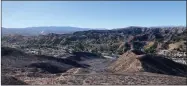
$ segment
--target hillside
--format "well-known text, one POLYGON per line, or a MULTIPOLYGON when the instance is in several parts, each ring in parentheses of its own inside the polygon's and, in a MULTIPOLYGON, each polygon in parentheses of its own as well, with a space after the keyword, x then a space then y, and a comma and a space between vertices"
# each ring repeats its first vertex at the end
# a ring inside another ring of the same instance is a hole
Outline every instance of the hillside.
POLYGON ((37 85, 96 85, 94 84, 101 85, 107 84, 114 85, 135 85, 139 84, 144 85, 164 85, 162 84, 169 85, 186 85, 186 77, 179 77, 182 72, 187 70, 182 69, 184 66, 186 69, 186 66, 180 64, 172 63, 171 62, 167 63, 167 60, 161 60, 154 58, 148 56, 141 60, 137 60, 137 56, 142 58, 144 53, 140 52, 136 52, 134 53, 127 51, 127 53, 122 55, 123 56, 113 62, 107 59, 100 58, 93 54, 76 52, 74 57, 68 57, 65 59, 46 56, 33 55, 29 55, 22 52, 16 49, 3 47, 2 50, 3 55, 2 56, 2 83, 4 85, 9 85, 16 84, 20 85, 24 84, 37 85), (112 70, 116 71, 116 69, 125 70, 124 72, 116 73, 108 71, 107 67, 112 66, 116 66, 112 70), (145 67, 140 67, 144 69, 148 69, 153 70, 148 72, 142 71, 140 72, 138 67, 142 66, 141 64, 145 62, 145 67), (159 71, 155 73, 149 73, 155 71, 155 67, 159 71), (166 67, 163 64, 159 65, 161 63, 165 63, 166 67), (174 76, 172 75, 179 74, 179 76, 174 76), (162 75, 167 73, 171 73, 167 75, 162 75), (176 69, 172 71, 170 68, 176 69), (127 55, 126 59, 123 57, 127 55), (77 60, 76 57, 81 58, 77 60), (161 71, 160 70, 164 70, 164 73, 161 71), (136 63, 140 63, 137 66, 136 63), (158 74, 159 72, 163 74, 158 74))
POLYGON ((72 33, 78 31, 91 30, 91 28, 86 28, 70 27, 66 26, 65 28, 65 26, 63 27, 51 26, 47 27, 49 26, 44 27, 46 26, 42 27, 35 27, 19 28, 6 28, 2 27, 2 35, 11 35, 11 34, 15 35, 15 34, 27 36, 34 36, 42 34, 42 35, 50 33, 63 34, 68 33, 72 33))
MULTIPOLYGON (((134 49, 142 49, 146 46, 149 45, 149 42, 155 42, 159 43, 159 46, 164 46, 160 48, 163 49, 168 49, 164 47, 167 46, 172 43, 179 42, 174 40, 178 37, 182 40, 184 41, 184 37, 180 38, 185 35, 181 35, 185 33, 185 27, 154 27, 150 28, 146 27, 129 27, 125 28, 109 30, 97 30, 81 31, 75 32, 71 34, 57 34, 51 33, 46 35, 32 36, 27 36, 29 37, 17 35, 15 36, 10 35, 8 36, 4 36, 2 39, 2 45, 8 46, 12 46, 18 48, 27 49, 27 48, 31 49, 32 48, 37 49, 41 48, 41 52, 43 48, 56 49, 52 51, 60 52, 57 50, 65 50, 63 51, 59 51, 62 52, 83 51, 87 52, 98 53, 108 53, 109 55, 114 54, 120 55, 127 51, 127 50, 134 49)), ((46 55, 50 54, 52 52, 43 52, 45 56, 46 55)), ((53 52, 57 55, 59 55, 60 54, 53 52)))
POLYGON ((187 65, 180 64, 168 59, 161 56, 145 54, 141 53, 141 54, 136 51, 129 51, 125 53, 120 57, 114 63, 113 62, 109 68, 113 73, 118 73, 135 72, 147 72, 158 73, 172 75, 182 76, 186 76, 187 74, 187 65))
POLYGON ((186 52, 185 31, 186 27, 126 27, 128 28, 123 28, 108 30, 98 30, 78 31, 73 33, 63 34, 50 33, 45 35, 43 34, 36 36, 25 36, 17 34, 6 35, 2 37, 2 49, 1 47, 2 58, 1 56, 2 61, 1 68, 4 80, 5 81, 8 77, 13 81, 9 82, 5 82, 4 84, 10 84, 16 82, 23 84, 31 84, 35 85, 37 84, 66 85, 64 84, 71 85, 87 85, 87 84, 91 85, 96 84, 100 85, 104 84, 121 85, 133 85, 138 84, 145 85, 150 84, 159 85, 163 84, 167 85, 174 84, 178 85, 181 84, 186 84, 186 79, 185 77, 187 73, 187 65, 176 62, 175 59, 181 61, 181 58, 174 58, 162 55, 158 55, 157 52, 161 50, 175 50, 180 53, 182 52, 186 52))
POLYGON ((21 51, 11 48, 6 47, 2 47, 2 58, 1 56, 2 62, 2 72, 8 74, 10 72, 16 71, 17 69, 21 69, 28 72, 36 69, 36 72, 40 72, 53 73, 58 73, 67 71, 69 69, 76 67, 84 68, 88 65, 80 64, 78 62, 68 59, 62 59, 49 56, 39 55, 33 55, 27 54, 21 51), (43 71, 37 71, 38 69, 43 71))

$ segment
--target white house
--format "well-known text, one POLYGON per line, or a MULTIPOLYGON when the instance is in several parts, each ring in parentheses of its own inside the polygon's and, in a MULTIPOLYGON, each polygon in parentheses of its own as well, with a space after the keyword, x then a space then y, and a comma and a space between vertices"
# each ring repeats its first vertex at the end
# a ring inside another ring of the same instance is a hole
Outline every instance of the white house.
POLYGON ((186 56, 186 52, 181 52, 173 50, 172 51, 170 50, 160 50, 157 54, 168 56, 181 57, 185 57, 186 56))
POLYGON ((168 50, 161 50, 156 54, 165 55, 167 55, 171 52, 168 50))

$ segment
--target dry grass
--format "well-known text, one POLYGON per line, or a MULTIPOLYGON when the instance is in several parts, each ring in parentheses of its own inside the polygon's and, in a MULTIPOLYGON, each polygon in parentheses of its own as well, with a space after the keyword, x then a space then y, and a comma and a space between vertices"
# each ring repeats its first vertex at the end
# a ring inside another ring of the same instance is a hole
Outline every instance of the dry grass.
POLYGON ((147 49, 154 45, 155 42, 151 42, 153 41, 149 42, 148 43, 145 47, 144 45, 144 49, 147 49))
POLYGON ((121 73, 124 72, 122 73, 127 72, 133 72, 140 71, 142 67, 141 66, 141 62, 136 58, 140 57, 132 52, 128 51, 127 52, 123 54, 120 58, 117 58, 119 59, 110 65, 112 66, 109 66, 109 70, 111 70, 113 72, 121 73))
POLYGON ((181 41, 179 42, 174 43, 170 44, 169 45, 169 50, 172 50, 180 48, 181 45, 184 46, 182 45, 187 46, 183 43, 185 43, 185 41, 181 41))

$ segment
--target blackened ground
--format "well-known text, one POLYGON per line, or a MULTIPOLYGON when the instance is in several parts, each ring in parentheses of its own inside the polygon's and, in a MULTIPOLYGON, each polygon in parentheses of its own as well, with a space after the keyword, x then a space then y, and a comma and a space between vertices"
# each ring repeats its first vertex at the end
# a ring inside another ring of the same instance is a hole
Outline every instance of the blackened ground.
POLYGON ((1 47, 1 55, 3 56, 13 54, 24 54, 24 53, 20 51, 13 48, 5 47, 1 47))
POLYGON ((98 59, 102 58, 102 56, 92 53, 86 52, 73 52, 72 54, 74 55, 66 58, 72 60, 77 61, 83 61, 87 60, 98 59))
POLYGON ((142 64, 142 66, 146 72, 149 72, 158 73, 171 75, 182 76, 187 76, 187 65, 181 64, 173 61, 169 59, 165 58, 161 56, 146 55, 142 57, 141 56, 140 60, 142 64))
POLYGON ((145 53, 139 50, 133 50, 131 51, 137 55, 140 55, 145 54, 145 53))
POLYGON ((63 68, 60 67, 60 66, 49 63, 45 62, 47 63, 42 62, 44 63, 40 62, 42 63, 34 63, 28 66, 30 67, 34 67, 39 68, 43 70, 45 70, 45 72, 48 72, 54 74, 55 73, 59 73, 66 72, 67 69, 63 68))
POLYGON ((87 70, 89 70, 91 74, 92 73, 100 73, 107 72, 107 67, 114 61, 116 60, 114 59, 105 58, 97 54, 86 52, 73 52, 72 54, 74 55, 66 58, 77 62, 81 64, 85 64, 90 66, 87 66, 87 70))
MULTIPOLYGON (((3 72, 5 68, 6 70, 11 69, 11 70, 13 69, 22 68, 20 69, 29 68, 39 68, 49 73, 61 73, 66 71, 72 68, 85 68, 89 66, 90 65, 82 64, 81 64, 75 61, 69 59, 57 58, 51 56, 37 55, 33 55, 27 54, 18 50, 12 48, 8 48, 4 47, 2 49, 2 53, 4 53, 1 58, 2 59, 2 63, 1 63, 3 71, 2 69, 2 73, 3 72)), ((9 72, 7 71, 6 71, 7 73, 9 72)))

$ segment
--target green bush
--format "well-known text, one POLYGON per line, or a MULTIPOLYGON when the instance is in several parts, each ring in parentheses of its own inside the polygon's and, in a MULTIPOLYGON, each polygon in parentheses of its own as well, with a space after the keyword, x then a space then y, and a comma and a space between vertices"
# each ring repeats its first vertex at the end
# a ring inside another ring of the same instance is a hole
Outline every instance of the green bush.
POLYGON ((152 54, 156 52, 156 49, 158 44, 156 43, 154 43, 153 46, 152 46, 149 48, 145 49, 145 52, 148 53, 152 53, 152 54))
POLYGON ((147 53, 155 53, 156 52, 156 48, 152 47, 151 47, 147 49, 145 49, 146 54, 147 53))

